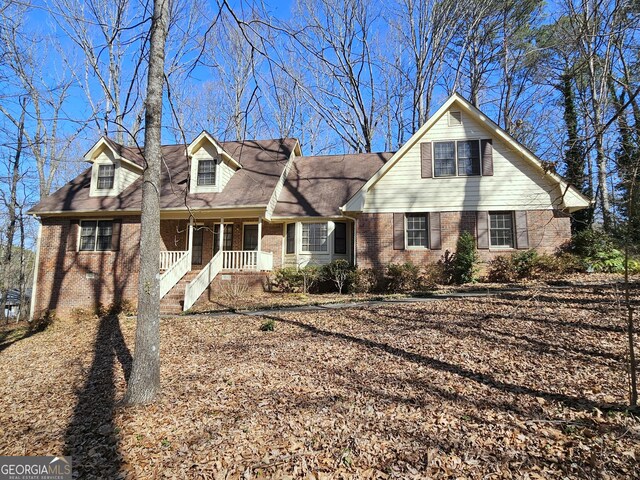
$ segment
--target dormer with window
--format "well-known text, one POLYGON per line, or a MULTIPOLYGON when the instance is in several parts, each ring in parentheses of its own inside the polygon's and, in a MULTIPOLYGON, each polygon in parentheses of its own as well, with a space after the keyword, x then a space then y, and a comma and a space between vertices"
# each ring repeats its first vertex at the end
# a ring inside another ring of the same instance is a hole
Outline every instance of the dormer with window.
POLYGON ((223 191, 224 187, 233 175, 241 166, 238 162, 229 155, 217 141, 206 132, 203 132, 188 146, 187 151, 191 159, 190 180, 190 193, 215 193, 223 191))
POLYGON ((116 149, 119 146, 103 137, 85 156, 85 160, 92 163, 90 194, 91 197, 109 196, 117 196, 134 182, 142 173, 142 168, 138 165, 122 157, 116 149))

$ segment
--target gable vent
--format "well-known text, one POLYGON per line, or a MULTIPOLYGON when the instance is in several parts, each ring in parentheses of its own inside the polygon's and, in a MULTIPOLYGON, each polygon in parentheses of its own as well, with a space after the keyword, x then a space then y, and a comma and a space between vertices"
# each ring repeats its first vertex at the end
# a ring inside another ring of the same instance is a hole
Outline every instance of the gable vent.
POLYGON ((462 121, 461 112, 457 111, 450 111, 448 117, 448 125, 451 126, 458 126, 462 125, 462 121))

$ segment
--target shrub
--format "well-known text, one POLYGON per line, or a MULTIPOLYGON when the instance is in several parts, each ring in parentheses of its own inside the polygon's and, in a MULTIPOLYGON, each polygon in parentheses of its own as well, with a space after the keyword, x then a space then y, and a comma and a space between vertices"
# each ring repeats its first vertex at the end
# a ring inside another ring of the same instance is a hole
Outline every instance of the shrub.
POLYGON ((350 274, 349 288, 352 293, 369 293, 378 289, 379 285, 379 276, 375 270, 370 268, 365 269, 353 268, 350 274))
POLYGON ((28 333, 31 334, 42 332, 58 320, 55 310, 50 310, 48 309, 40 316, 36 318, 29 322, 28 327, 28 333))
POLYGON ((127 316, 131 316, 136 315, 137 311, 133 304, 132 300, 125 299, 121 299, 114 302, 110 305, 108 309, 108 313, 113 315, 117 315, 121 313, 127 316))
POLYGON ((275 330, 275 320, 271 319, 269 319, 263 323, 260 327, 260 331, 271 332, 275 330))
POLYGON ((453 281, 458 284, 475 282, 476 278, 478 255, 476 250, 475 237, 469 232, 463 232, 458 239, 456 246, 456 253, 453 262, 453 281))
POLYGON ((610 250, 605 250, 598 252, 593 256, 584 259, 588 271, 603 273, 623 273, 625 268, 624 263, 625 260, 623 252, 612 247, 610 250))
POLYGON ((291 267, 284 267, 275 271, 273 283, 278 290, 284 293, 292 293, 298 291, 302 285, 302 278, 298 269, 291 267))
POLYGON ((340 294, 342 294, 346 283, 351 279, 353 268, 347 260, 338 259, 324 266, 322 270, 322 277, 334 283, 340 294))
POLYGON ((518 278, 515 266, 512 260, 512 256, 502 255, 496 257, 489 262, 488 279, 491 282, 506 283, 515 281, 518 278))
POLYGON ((606 252, 613 250, 615 247, 613 240, 608 234, 600 230, 587 229, 579 232, 572 236, 568 246, 568 251, 580 257, 585 258, 597 257, 599 253, 606 252))
POLYGON ((517 278, 531 278, 535 276, 535 271, 539 255, 535 250, 532 249, 521 252, 511 254, 511 262, 515 271, 517 278))
POLYGON ((417 290, 420 286, 420 269, 410 261, 403 264, 390 264, 387 266, 385 274, 386 288, 390 293, 402 293, 417 290))
POLYGON ((322 279, 322 270, 320 267, 313 265, 308 265, 303 267, 298 270, 302 283, 301 285, 303 294, 309 293, 322 279))
POLYGON ((455 254, 450 252, 449 250, 446 250, 442 256, 438 261, 436 265, 439 270, 441 274, 440 281, 441 279, 441 283, 448 285, 454 283, 455 271, 455 254))

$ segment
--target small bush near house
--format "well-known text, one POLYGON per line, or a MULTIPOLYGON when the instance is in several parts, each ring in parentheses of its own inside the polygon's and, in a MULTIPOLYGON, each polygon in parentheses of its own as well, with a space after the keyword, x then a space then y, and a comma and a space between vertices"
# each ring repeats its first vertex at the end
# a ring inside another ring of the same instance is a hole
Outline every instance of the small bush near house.
POLYGON ((517 280, 517 273, 511 256, 507 255, 502 255, 496 257, 489 262, 489 269, 487 275, 487 277, 490 282, 503 283, 509 283, 517 280))
POLYGON ((403 293, 418 290, 420 287, 420 268, 409 261, 403 264, 389 264, 386 269, 385 276, 386 290, 392 293, 403 293))
POLYGON ((351 277, 349 280, 349 289, 351 293, 370 293, 378 289, 380 281, 379 276, 375 270, 370 268, 364 269, 354 268, 351 272, 351 277))
POLYGON ((322 270, 322 278, 329 281, 333 282, 341 295, 345 287, 352 277, 353 268, 347 260, 342 259, 338 259, 324 266, 322 270))
POLYGON ((511 261, 517 278, 531 278, 535 276, 535 271, 539 256, 536 250, 532 249, 521 252, 513 253, 511 256, 511 261))
POLYGON ((316 287, 318 283, 322 280, 322 270, 320 267, 313 265, 308 265, 303 267, 298 270, 301 280, 301 284, 302 292, 306 294, 316 287))
POLYGON ((609 273, 620 273, 624 271, 624 253, 616 247, 614 239, 602 231, 589 229, 575 234, 570 241, 568 251, 580 257, 583 261, 585 268, 588 272, 609 273))
POLYGON ((551 277, 559 275, 564 275, 574 273, 578 273, 584 271, 584 264, 581 259, 577 256, 568 252, 561 252, 554 255, 542 254, 537 257, 535 264, 535 272, 538 277, 551 277))
POLYGON ((285 293, 292 293, 298 291, 302 285, 302 278, 298 269, 291 267, 284 267, 276 270, 274 275, 273 284, 278 291, 285 293))
POLYGON ((108 313, 114 315, 123 314, 127 316, 133 316, 137 314, 137 311, 133 304, 133 302, 127 299, 121 299, 111 304, 108 309, 108 313))
POLYGON ((46 310, 42 315, 29 322, 28 329, 28 334, 38 333, 43 331, 53 324, 58 321, 58 318, 55 310, 46 310))
POLYGON ((453 282, 460 284, 473 282, 476 280, 478 256, 476 248, 475 237, 469 232, 463 232, 458 239, 456 246, 456 252, 453 261, 453 282))

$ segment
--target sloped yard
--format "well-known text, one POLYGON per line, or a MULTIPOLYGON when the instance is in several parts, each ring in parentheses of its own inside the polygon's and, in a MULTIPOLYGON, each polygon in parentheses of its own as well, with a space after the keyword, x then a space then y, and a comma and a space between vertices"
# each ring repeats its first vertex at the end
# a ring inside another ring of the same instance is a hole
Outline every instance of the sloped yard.
POLYGON ((276 323, 273 333, 258 330, 265 318, 242 315, 221 317, 194 316, 163 320, 163 396, 152 407, 120 408, 133 345, 134 319, 63 320, 46 331, 15 342, 0 344, 0 427, 0 453, 6 455, 70 453, 82 478, 212 478, 397 478, 639 478, 640 421, 625 411, 626 395, 624 317, 617 304, 620 294, 608 286, 509 292, 490 298, 440 300, 417 304, 320 312, 272 313, 276 323))

